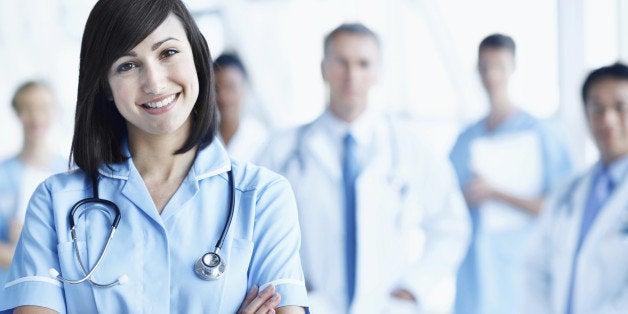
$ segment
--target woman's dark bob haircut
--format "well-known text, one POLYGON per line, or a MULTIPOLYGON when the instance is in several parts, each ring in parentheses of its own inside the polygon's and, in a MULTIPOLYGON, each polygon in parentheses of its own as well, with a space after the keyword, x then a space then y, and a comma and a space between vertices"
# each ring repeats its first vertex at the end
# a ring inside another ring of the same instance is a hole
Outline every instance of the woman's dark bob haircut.
POLYGON ((114 104, 108 82, 108 72, 114 61, 133 48, 149 35, 172 13, 180 19, 186 32, 192 51, 199 83, 199 95, 192 111, 192 120, 190 134, 187 140, 175 153, 183 153, 197 146, 201 148, 211 143, 216 129, 217 120, 212 63, 208 45, 188 10, 180 0, 99 0, 93 8, 86 23, 81 46, 78 91, 75 119, 75 126, 71 151, 72 157, 77 166, 89 175, 96 176, 99 165, 123 162, 126 158, 121 149, 127 135, 126 121, 121 115, 114 104))

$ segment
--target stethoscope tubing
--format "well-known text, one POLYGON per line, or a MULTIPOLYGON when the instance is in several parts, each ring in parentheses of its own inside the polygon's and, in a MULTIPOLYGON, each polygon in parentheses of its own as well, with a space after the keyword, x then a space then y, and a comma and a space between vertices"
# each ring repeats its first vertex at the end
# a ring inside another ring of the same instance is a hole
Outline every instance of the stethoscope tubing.
POLYGON ((107 250, 110 242, 117 228, 112 226, 112 227, 109 233, 108 238, 100 254, 98 259, 95 264, 89 272, 86 269, 82 261, 79 251, 76 233, 74 227, 71 231, 73 240, 73 245, 75 250, 75 254, 82 270, 85 276, 84 278, 77 280, 69 280, 59 276, 56 277, 66 283, 73 284, 78 284, 85 281, 89 282, 95 286, 105 288, 114 286, 120 283, 119 279, 115 281, 108 284, 100 284, 95 282, 91 280, 91 277, 95 271, 100 265, 107 250))
POLYGON ((235 210, 235 185, 233 177, 233 173, 230 169, 227 173, 228 175, 228 179, 230 187, 230 197, 229 214, 222 231, 219 239, 215 247, 214 253, 218 253, 222 247, 227 234, 230 227, 235 210))
MULTIPOLYGON (((125 283, 129 279, 125 274, 109 284, 101 284, 94 281, 91 278, 102 262, 121 219, 121 213, 117 205, 111 201, 99 198, 98 187, 98 175, 92 176, 93 192, 93 197, 81 200, 74 204, 69 215, 69 223, 74 250, 81 269, 85 276, 81 279, 73 280, 67 279, 63 277, 54 269, 50 269, 51 276, 56 279, 68 284, 79 284, 86 281, 97 287, 106 288, 125 283), (82 206, 89 203, 92 203, 105 205, 115 211, 115 216, 105 244, 94 266, 88 271, 83 262, 79 250, 76 232, 76 223, 74 217, 78 209, 82 206)), ((233 219, 235 208, 235 184, 233 178, 233 172, 230 170, 227 172, 230 190, 230 198, 229 213, 221 234, 215 246, 213 253, 216 254, 221 261, 224 269, 224 260, 217 254, 221 249, 233 219)), ((217 277, 207 278, 199 275, 202 279, 217 279, 222 275, 222 271, 217 277)))

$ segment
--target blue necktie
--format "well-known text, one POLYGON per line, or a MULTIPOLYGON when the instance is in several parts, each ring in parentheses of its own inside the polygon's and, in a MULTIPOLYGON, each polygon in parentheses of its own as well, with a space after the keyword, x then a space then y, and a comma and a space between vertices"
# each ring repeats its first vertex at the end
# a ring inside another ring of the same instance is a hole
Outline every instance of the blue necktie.
POLYGON ((583 215, 577 244, 573 259, 570 284, 569 289, 567 309, 566 313, 571 314, 573 311, 573 293, 579 252, 588 233, 600 210, 606 202, 614 189, 614 183, 613 183, 607 168, 603 168, 596 178, 588 196, 583 215))
POLYGON ((359 173, 359 164, 357 158, 357 144, 353 137, 349 132, 343 139, 344 152, 342 161, 343 183, 345 198, 345 241, 346 263, 346 275, 348 302, 349 306, 351 304, 354 296, 355 288, 356 264, 356 200, 355 181, 359 173))

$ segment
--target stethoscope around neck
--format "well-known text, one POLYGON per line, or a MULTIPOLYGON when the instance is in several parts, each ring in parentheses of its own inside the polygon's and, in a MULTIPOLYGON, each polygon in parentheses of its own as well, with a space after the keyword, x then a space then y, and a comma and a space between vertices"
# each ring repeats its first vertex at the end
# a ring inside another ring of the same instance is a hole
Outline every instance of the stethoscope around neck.
MULTIPOLYGON (((98 283, 91 279, 93 275, 100 265, 118 226, 121 218, 121 212, 116 204, 108 200, 99 198, 98 187, 98 176, 92 175, 93 197, 82 199, 73 205, 69 215, 69 223, 72 240, 76 258, 84 275, 81 279, 68 279, 61 276, 57 270, 52 267, 49 271, 49 275, 54 278, 66 284, 79 284, 86 281, 94 286, 102 288, 106 288, 124 284, 130 280, 126 274, 119 277, 114 281, 106 284, 98 283), (91 270, 85 266, 79 252, 78 242, 76 231, 75 215, 79 208, 89 204, 100 204, 114 210, 115 214, 107 240, 94 265, 91 270)), ((222 231, 219 239, 213 251, 205 253, 198 259, 194 265, 194 271, 198 277, 204 280, 214 280, 222 277, 226 269, 226 265, 225 260, 218 254, 221 248, 228 232, 234 214, 235 196, 235 189, 232 171, 228 171, 228 177, 230 188, 230 197, 229 214, 222 231)))

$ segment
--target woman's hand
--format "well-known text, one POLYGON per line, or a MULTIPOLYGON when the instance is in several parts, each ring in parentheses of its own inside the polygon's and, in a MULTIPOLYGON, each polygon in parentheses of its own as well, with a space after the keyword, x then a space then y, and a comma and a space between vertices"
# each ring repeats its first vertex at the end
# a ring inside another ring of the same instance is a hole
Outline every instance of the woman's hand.
POLYGON ((279 303, 282 297, 277 293, 275 293, 275 288, 273 285, 269 285, 262 293, 258 295, 259 287, 256 285, 254 285, 245 298, 237 313, 240 314, 275 314, 275 308, 279 303))
POLYGON ((480 205, 486 201, 493 199, 496 195, 496 189, 489 184, 485 179, 479 176, 477 176, 467 184, 463 190, 463 193, 468 205, 474 207, 480 205))
POLYGON ((415 297, 410 291, 403 289, 397 289, 391 293, 391 296, 398 299, 412 302, 416 302, 416 298, 415 297))
POLYGON ((17 244, 18 241, 21 233, 22 227, 23 226, 21 222, 16 219, 12 219, 9 226, 9 242, 15 244, 17 244))

